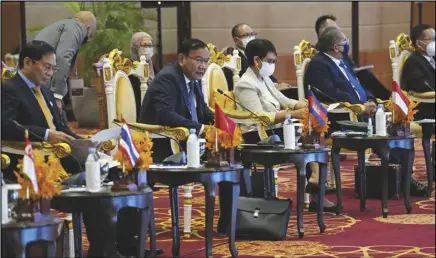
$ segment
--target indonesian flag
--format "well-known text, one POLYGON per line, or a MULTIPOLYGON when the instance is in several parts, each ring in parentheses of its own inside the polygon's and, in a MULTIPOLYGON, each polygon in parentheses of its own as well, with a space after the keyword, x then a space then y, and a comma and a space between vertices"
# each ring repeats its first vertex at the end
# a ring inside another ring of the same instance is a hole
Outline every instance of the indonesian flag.
POLYGON ((408 108, 410 103, 409 99, 405 96, 400 87, 396 81, 393 81, 392 86, 392 99, 394 106, 394 120, 396 121, 400 121, 404 120, 408 113, 408 108))
POLYGON ((236 123, 234 122, 228 117, 225 114, 218 104, 216 102, 215 107, 215 127, 220 129, 225 132, 227 132, 232 138, 236 128, 236 123))
POLYGON ((33 186, 34 192, 38 194, 38 184, 36 176, 35 168, 34 163, 33 151, 32 148, 31 143, 28 137, 28 132, 26 129, 25 134, 25 153, 23 159, 23 171, 31 181, 33 186))

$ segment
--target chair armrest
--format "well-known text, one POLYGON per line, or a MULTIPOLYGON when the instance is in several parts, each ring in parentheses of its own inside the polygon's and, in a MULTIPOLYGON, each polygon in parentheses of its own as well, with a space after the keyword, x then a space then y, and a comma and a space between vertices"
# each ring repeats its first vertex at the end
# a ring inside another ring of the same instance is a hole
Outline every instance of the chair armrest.
POLYGON ((7 168, 8 167, 10 163, 10 159, 8 155, 4 154, 1 154, 1 168, 2 170, 7 168))
POLYGON ((363 113, 366 109, 364 105, 362 104, 351 104, 348 102, 341 102, 339 106, 328 112, 331 113, 350 113, 350 111, 354 113, 359 114, 363 113))
MULTIPOLYGON (((189 131, 187 128, 183 127, 171 127, 158 125, 154 125, 138 123, 127 123, 131 129, 132 129, 139 132, 146 132, 153 133, 162 134, 169 137, 173 137, 179 141, 186 141, 189 136, 189 131)), ((115 123, 119 125, 121 125, 120 123, 114 122, 115 123)))
POLYGON ((414 101, 428 103, 435 103, 435 91, 425 92, 421 92, 423 93, 410 91, 407 94, 410 99, 414 101))
MULTIPOLYGON (((59 158, 63 158, 67 156, 67 155, 71 153, 71 147, 67 143, 63 143, 51 144, 47 142, 32 142, 32 148, 35 149, 41 149, 45 152, 44 155, 50 155, 48 154, 53 153, 59 158)), ((2 152, 20 155, 24 155, 25 143, 26 142, 12 141, 2 141, 2 152)))

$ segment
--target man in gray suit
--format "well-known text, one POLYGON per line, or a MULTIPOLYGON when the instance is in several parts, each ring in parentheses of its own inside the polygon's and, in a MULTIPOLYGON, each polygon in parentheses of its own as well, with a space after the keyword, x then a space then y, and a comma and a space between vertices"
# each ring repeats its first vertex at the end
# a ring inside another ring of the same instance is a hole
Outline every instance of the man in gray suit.
POLYGON ((50 84, 50 88, 54 95, 55 96, 57 105, 62 113, 62 108, 63 104, 62 99, 68 93, 67 82, 67 78, 74 64, 78 52, 81 46, 87 42, 88 38, 92 37, 96 30, 97 22, 93 14, 88 11, 80 11, 74 15, 74 17, 70 19, 65 19, 54 23, 46 27, 36 35, 35 40, 45 41, 55 49, 57 67, 58 69, 51 79, 50 84))

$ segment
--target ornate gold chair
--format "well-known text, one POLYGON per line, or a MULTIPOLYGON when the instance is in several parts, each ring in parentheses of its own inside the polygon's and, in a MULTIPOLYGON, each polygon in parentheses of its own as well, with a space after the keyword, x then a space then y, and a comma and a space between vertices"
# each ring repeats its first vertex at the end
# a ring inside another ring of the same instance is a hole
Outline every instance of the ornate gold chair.
MULTIPOLYGON (((100 123, 102 128, 109 128, 117 126, 113 121, 116 119, 125 119, 133 130, 140 132, 148 131, 151 138, 162 138, 159 134, 174 138, 180 141, 186 141, 189 135, 189 129, 181 127, 173 128, 164 126, 136 123, 137 116, 136 111, 135 97, 131 83, 128 76, 132 74, 139 77, 141 81, 141 102, 147 89, 147 79, 144 75, 148 76, 148 66, 145 61, 145 57, 141 56, 140 62, 132 62, 128 59, 123 57, 122 51, 115 49, 107 55, 104 55, 94 67, 96 70, 98 79, 97 86, 97 93, 100 109, 100 123)), ((193 185, 183 185, 185 202, 184 203, 185 233, 191 233, 190 225, 192 210, 192 195, 193 185)), ((180 151, 178 144, 171 139, 171 147, 174 154, 180 151)))

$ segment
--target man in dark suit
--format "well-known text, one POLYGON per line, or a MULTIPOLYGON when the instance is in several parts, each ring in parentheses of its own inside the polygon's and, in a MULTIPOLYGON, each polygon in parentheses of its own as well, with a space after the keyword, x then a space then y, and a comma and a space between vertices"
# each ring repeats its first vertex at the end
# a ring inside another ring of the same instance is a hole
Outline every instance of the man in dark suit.
MULTIPOLYGON (((69 142, 76 138, 80 138, 69 129, 68 125, 63 122, 53 94, 50 89, 43 86, 48 84, 51 77, 56 70, 56 61, 55 50, 48 44, 42 41, 31 41, 24 46, 20 53, 19 57, 18 72, 14 77, 4 83, 1 88, 2 98, 1 106, 2 122, 2 140, 11 141, 24 141, 24 132, 18 129, 12 121, 14 120, 21 124, 25 128, 34 133, 29 135, 31 141, 41 141, 41 139, 52 143, 69 142)), ((15 176, 12 172, 16 167, 18 158, 23 156, 11 155, 11 160, 10 171, 5 171, 5 177, 11 180, 15 180, 15 176)), ((78 171, 77 164, 73 161, 67 158, 62 159, 63 165, 70 174, 78 171)))
MULTIPOLYGON (((248 43, 249 42, 256 37, 257 33, 253 31, 253 30, 249 25, 244 23, 236 24, 232 29, 231 34, 233 39, 235 43, 236 48, 241 59, 241 69, 239 73, 239 78, 243 75, 249 66, 247 58, 245 54, 245 49, 248 43)), ((228 68, 223 68, 224 73, 228 84, 229 90, 233 90, 234 86, 232 76, 233 78, 233 72, 228 68)), ((278 82, 274 75, 271 75, 270 78, 276 85, 278 82)), ((232 54, 234 48, 227 48, 227 54, 232 54)))
MULTIPOLYGON (((356 72, 357 77, 362 84, 369 90, 373 93, 376 98, 379 98, 384 100, 389 99, 391 93, 377 78, 372 72, 371 70, 365 69, 356 72)), ((328 27, 335 27, 339 28, 338 24, 336 23, 337 19, 334 15, 322 15, 316 20, 315 25, 315 31, 318 37, 323 30, 328 27)), ((355 64, 348 54, 349 54, 350 46, 348 40, 344 47, 344 53, 343 60, 351 64, 354 70, 359 64, 355 64)), ((318 44, 314 47, 318 49, 318 44)))
MULTIPOLYGON (((318 45, 320 53, 313 57, 308 66, 304 79, 304 84, 306 89, 311 86, 315 95, 320 101, 325 103, 340 102, 349 102, 353 104, 363 104, 366 108, 366 115, 374 115, 377 107, 373 94, 360 83, 352 68, 352 64, 348 62, 348 59, 344 59, 344 51, 347 40, 344 34, 336 27, 326 27, 319 37, 318 45)), ((329 120, 334 121, 344 119, 341 114, 329 114, 329 120)), ((337 124, 332 122, 332 130, 338 129, 337 124)), ((366 117, 361 115, 360 120, 366 117)))
MULTIPOLYGON (((423 92, 435 91, 435 30, 430 24, 421 24, 412 29, 411 34, 411 39, 415 50, 407 59, 403 67, 400 84, 401 88, 406 91, 423 92)), ((415 120, 419 120, 427 118, 431 119, 435 119, 435 103, 420 103, 417 108, 418 112, 415 116, 415 120)))
POLYGON ((179 127, 194 128, 199 136, 204 131, 204 125, 213 123, 214 115, 205 102, 201 87, 201 79, 206 71, 209 59, 209 52, 206 44, 198 39, 190 39, 183 41, 178 52, 178 62, 173 64, 169 64, 160 71, 154 79, 144 98, 138 118, 138 122, 142 123, 162 125, 174 127, 179 127))

